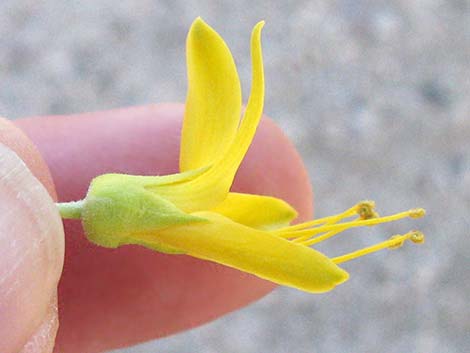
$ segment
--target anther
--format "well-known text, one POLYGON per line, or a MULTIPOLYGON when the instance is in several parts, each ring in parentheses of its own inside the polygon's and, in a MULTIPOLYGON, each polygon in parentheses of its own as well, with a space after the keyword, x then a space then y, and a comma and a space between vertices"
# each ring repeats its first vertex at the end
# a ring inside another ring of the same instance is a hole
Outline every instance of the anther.
POLYGON ((409 210, 409 217, 414 218, 419 218, 425 216, 425 210, 421 208, 417 208, 409 210))
POLYGON ((365 220, 379 217, 378 213, 374 210, 375 208, 375 201, 366 200, 357 204, 357 213, 359 216, 361 220, 365 220))
POLYGON ((393 236, 388 240, 391 244, 388 249, 396 249, 402 246, 405 241, 410 239, 413 243, 420 244, 424 243, 425 237, 423 233, 419 231, 411 231, 403 235, 397 235, 393 236))
POLYGON ((417 244, 423 244, 425 240, 425 237, 423 233, 419 231, 414 231, 411 233, 410 240, 413 242, 417 244))

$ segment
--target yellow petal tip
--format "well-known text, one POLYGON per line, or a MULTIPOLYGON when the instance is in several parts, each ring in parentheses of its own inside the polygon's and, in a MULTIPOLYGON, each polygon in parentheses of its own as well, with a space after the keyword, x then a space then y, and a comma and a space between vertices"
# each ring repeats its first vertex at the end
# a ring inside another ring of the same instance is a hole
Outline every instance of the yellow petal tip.
MULTIPOLYGON (((330 273, 331 279, 330 277, 330 282, 325 289, 324 292, 335 289, 338 286, 345 282, 349 279, 349 273, 342 268, 336 265, 335 268, 336 266, 334 273, 330 273)), ((318 291, 321 292, 323 291, 318 291)))
POLYGON ((199 24, 204 24, 202 25, 206 24, 204 20, 203 20, 201 16, 198 16, 198 18, 197 16, 193 22, 191 27, 192 27, 199 24))
POLYGON ((201 17, 197 17, 193 22, 190 28, 189 32, 189 36, 196 34, 194 33, 199 33, 203 31, 208 29, 212 29, 201 17))
POLYGON ((298 288, 307 292, 316 293, 325 293, 330 291, 334 289, 345 282, 349 279, 349 273, 340 267, 336 265, 333 272, 328 273, 329 280, 325 282, 322 286, 316 286, 312 288, 298 288))
POLYGON ((336 283, 336 285, 342 284, 342 283, 346 282, 349 278, 349 273, 343 269, 339 267, 339 268, 341 271, 341 276, 336 283))
POLYGON ((261 32, 265 24, 265 21, 263 20, 261 21, 259 21, 253 28, 252 33, 252 37, 259 37, 261 34, 261 32))

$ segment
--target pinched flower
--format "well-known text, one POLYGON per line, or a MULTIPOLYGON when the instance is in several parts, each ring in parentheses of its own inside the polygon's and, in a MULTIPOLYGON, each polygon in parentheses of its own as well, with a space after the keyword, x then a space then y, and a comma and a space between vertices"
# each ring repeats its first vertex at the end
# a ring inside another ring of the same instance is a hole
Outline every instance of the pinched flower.
POLYGON ((241 121, 241 88, 234 61, 228 48, 221 37, 200 19, 196 19, 190 30, 187 41, 187 62, 189 85, 181 142, 180 161, 180 173, 166 176, 136 176, 121 174, 107 174, 95 177, 84 200, 57 204, 63 218, 81 218, 86 236, 91 242, 106 247, 116 247, 128 244, 138 244, 157 251, 173 254, 185 254, 229 266, 277 283, 310 292, 325 292, 348 279, 348 274, 338 264, 381 249, 399 247, 407 238, 419 244, 425 240, 421 232, 414 231, 395 237, 371 247, 331 259, 310 247, 349 228, 373 225, 406 217, 422 217, 425 210, 415 209, 386 217, 379 217, 370 201, 362 202, 340 214, 295 225, 289 225, 297 216, 296 211, 284 201, 274 197, 230 192, 234 176, 250 145, 262 115, 264 96, 264 77, 260 38, 263 22, 258 23, 253 30, 251 40, 251 52, 253 69, 251 94, 241 121), (356 215, 356 220, 344 221, 356 215))

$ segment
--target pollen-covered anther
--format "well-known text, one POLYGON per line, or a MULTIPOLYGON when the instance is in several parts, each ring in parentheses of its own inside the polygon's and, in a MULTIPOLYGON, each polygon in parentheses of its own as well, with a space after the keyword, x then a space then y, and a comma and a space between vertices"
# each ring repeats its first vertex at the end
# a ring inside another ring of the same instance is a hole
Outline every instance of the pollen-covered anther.
POLYGON ((410 240, 415 243, 418 244, 423 244, 425 241, 425 237, 423 233, 419 231, 415 231, 411 232, 410 240))
POLYGON ((395 249, 399 248, 403 245, 406 240, 411 240, 413 243, 420 244, 424 243, 425 237, 423 233, 419 231, 414 230, 407 233, 403 235, 398 235, 392 236, 389 240, 391 244, 390 243, 389 249, 395 249))
POLYGON ((426 212, 423 208, 417 208, 409 210, 409 217, 414 218, 420 218, 424 216, 425 216, 426 212))
POLYGON ((375 210, 375 201, 366 200, 357 204, 357 209, 356 211, 359 216, 361 220, 365 220, 379 217, 379 215, 375 210))

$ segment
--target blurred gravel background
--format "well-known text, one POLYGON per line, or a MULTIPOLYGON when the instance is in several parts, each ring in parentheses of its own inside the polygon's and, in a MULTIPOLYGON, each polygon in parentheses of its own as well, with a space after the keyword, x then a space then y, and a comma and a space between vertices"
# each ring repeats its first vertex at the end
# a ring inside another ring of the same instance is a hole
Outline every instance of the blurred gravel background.
MULTIPOLYGON (((264 43, 267 89, 266 112, 280 124, 296 144, 308 167, 315 190, 317 217, 337 212, 364 198, 375 199, 383 214, 418 206, 427 208, 429 217, 417 224, 428 236, 426 245, 419 247, 405 246, 403 250, 371 256, 345 266, 352 274, 351 280, 330 293, 315 296, 282 287, 249 307, 192 331, 117 352, 206 352, 210 353, 253 352, 396 352, 437 353, 470 351, 470 249, 469 245, 470 210, 470 2, 465 0, 412 0, 376 1, 372 0, 237 2, 122 0, 118 1, 0 0, 0 115, 14 118, 31 115, 72 113, 167 101, 184 101, 186 86, 184 47, 186 33, 193 19, 200 15, 220 32, 232 49, 239 68, 245 92, 249 89, 250 66, 248 45, 251 28, 258 20, 265 19, 264 43)), ((320 249, 330 254, 339 254, 377 241, 377 237, 406 231, 417 225, 406 221, 355 237, 326 243, 320 249)))

